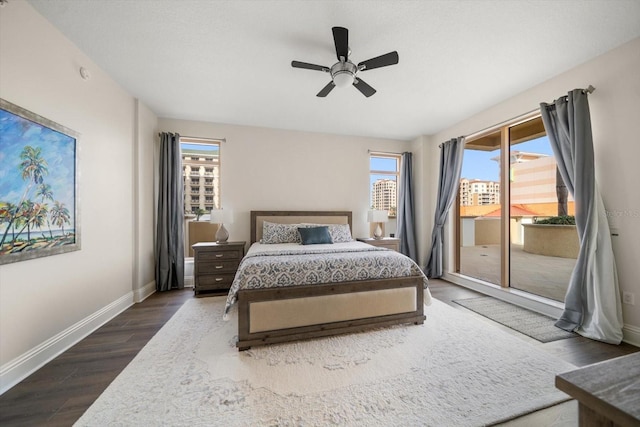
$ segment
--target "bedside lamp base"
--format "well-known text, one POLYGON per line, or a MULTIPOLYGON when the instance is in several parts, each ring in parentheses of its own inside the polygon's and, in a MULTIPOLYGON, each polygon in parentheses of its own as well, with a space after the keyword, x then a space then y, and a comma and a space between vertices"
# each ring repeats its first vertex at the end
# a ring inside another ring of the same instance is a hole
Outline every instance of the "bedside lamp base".
POLYGON ((384 236, 383 235, 382 229, 380 223, 377 223, 376 230, 375 228, 374 235, 374 239, 383 239, 384 236))
POLYGON ((215 237, 216 239, 216 243, 220 244, 224 244, 228 243, 229 234, 225 227, 224 228, 224 224, 220 224, 220 226, 216 233, 215 237))

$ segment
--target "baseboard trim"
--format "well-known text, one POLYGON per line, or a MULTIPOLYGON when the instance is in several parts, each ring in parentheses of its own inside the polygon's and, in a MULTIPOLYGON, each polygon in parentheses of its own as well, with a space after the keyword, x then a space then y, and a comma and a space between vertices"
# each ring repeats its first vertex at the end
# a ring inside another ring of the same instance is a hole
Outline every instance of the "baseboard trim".
POLYGON ((129 292, 120 298, 76 323, 70 327, 45 341, 18 357, 0 367, 0 396, 8 390, 52 360, 122 312, 133 305, 133 292, 129 292))
POLYGON ((134 297, 133 301, 136 303, 139 303, 143 301, 154 293, 156 292, 156 286, 155 280, 150 282, 143 287, 135 290, 134 293, 134 297))
POLYGON ((635 346, 640 348, 640 327, 635 326, 631 325, 625 325, 623 328, 623 341, 627 343, 635 346))

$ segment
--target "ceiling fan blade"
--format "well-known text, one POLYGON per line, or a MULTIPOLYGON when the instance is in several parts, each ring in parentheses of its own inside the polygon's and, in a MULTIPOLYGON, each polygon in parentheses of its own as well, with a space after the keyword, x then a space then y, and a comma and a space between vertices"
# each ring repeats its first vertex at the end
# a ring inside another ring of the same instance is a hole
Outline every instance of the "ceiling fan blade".
POLYGON ((397 64, 399 61, 399 57, 397 51, 395 51, 361 62, 358 65, 358 69, 364 71, 387 66, 397 64))
POLYGON ((292 67, 296 68, 300 68, 328 72, 331 70, 327 67, 313 64, 297 61, 292 61, 291 63, 292 67))
POLYGON ((353 84, 365 97, 369 97, 376 93, 376 90, 369 85, 361 79, 357 77, 353 84))
POLYGON ((335 85, 332 80, 315 96, 320 97, 325 97, 332 91, 335 86, 335 85))
POLYGON ((348 29, 341 27, 332 27, 333 34, 335 47, 338 60, 343 57, 345 61, 348 59, 348 49, 349 51, 348 42, 348 29))

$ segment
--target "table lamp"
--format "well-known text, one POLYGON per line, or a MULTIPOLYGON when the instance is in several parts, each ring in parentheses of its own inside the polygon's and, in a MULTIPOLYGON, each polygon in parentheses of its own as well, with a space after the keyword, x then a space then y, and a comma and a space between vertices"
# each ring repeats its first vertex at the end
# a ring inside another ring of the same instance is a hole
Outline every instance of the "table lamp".
POLYGON ((385 210, 369 210, 368 212, 367 219, 369 223, 375 223, 377 224, 376 228, 374 232, 374 239, 382 239, 383 235, 381 225, 381 223, 388 221, 388 212, 385 210))

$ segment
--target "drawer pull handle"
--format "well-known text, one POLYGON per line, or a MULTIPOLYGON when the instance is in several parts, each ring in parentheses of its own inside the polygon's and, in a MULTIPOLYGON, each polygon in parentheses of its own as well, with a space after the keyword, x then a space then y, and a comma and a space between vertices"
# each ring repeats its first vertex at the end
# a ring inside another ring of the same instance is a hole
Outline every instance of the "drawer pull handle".
POLYGON ((221 258, 225 255, 221 254, 216 254, 215 257, 217 258, 221 258))
POLYGON ((221 265, 216 265, 215 268, 217 269, 221 269, 224 267, 221 265))
POLYGON ((223 281, 223 278, 216 278, 215 281, 218 282, 223 281))

